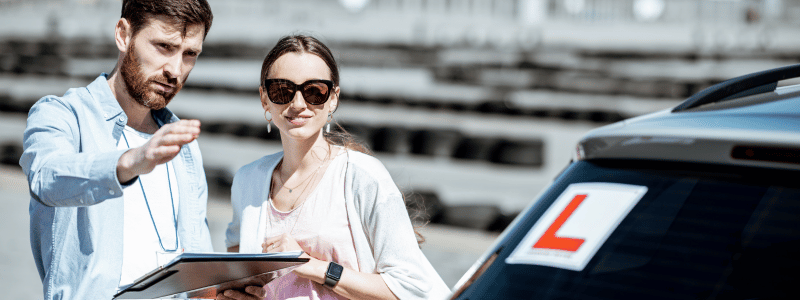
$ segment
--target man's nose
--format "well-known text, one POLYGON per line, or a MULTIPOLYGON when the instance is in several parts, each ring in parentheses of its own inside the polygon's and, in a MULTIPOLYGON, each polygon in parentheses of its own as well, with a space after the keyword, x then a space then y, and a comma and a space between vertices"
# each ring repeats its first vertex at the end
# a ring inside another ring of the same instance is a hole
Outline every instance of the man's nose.
POLYGON ((182 57, 179 55, 172 55, 167 61, 164 67, 164 72, 166 77, 170 79, 174 79, 180 77, 182 72, 182 57))

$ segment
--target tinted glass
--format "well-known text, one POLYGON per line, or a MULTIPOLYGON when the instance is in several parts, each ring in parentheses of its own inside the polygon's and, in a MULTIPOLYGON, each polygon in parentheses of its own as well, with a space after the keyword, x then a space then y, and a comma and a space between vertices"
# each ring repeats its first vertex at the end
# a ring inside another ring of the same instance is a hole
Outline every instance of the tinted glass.
POLYGON ((317 79, 315 80, 310 80, 298 85, 291 81, 284 79, 266 79, 264 83, 266 87, 268 98, 274 103, 283 105, 292 101, 298 89, 300 90, 306 102, 316 105, 320 105, 327 102, 330 91, 333 85, 333 81, 317 79))
POLYGON ((294 91, 295 85, 288 81, 274 81, 268 83, 267 88, 268 96, 272 102, 279 104, 285 104, 290 102, 294 96, 295 90, 294 91))
POLYGON ((763 299, 796 298, 800 293, 795 287, 799 284, 800 250, 800 172, 671 163, 618 161, 582 162, 571 165, 544 195, 539 203, 524 214, 515 228, 506 235, 492 264, 461 294, 460 299, 763 299), (505 260, 536 221, 569 184, 580 182, 608 182, 647 186, 649 190, 611 235, 581 272, 535 265, 506 264, 505 260))
POLYGON ((315 82, 307 84, 303 88, 302 93, 304 97, 309 103, 316 104, 321 104, 326 102, 329 91, 328 87, 325 83, 319 82, 315 82))

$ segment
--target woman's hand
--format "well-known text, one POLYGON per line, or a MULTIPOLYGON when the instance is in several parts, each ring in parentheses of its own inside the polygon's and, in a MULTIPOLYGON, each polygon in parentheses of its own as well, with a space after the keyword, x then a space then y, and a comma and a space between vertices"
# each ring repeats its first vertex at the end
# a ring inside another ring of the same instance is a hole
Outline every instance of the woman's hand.
MULTIPOLYGON (((345 268, 342 275, 342 278, 333 290, 335 293, 351 299, 397 299, 385 283, 381 275, 364 273, 345 268)), ((295 251, 299 250, 305 252, 299 257, 309 258, 308 262, 297 267, 293 271, 297 276, 311 280, 319 284, 324 284, 325 280, 325 274, 328 268, 329 262, 312 257, 298 244, 296 240, 286 233, 285 234, 271 238, 266 239, 262 246, 262 252, 267 253, 291 251, 295 251)))
POLYGON ((302 251, 306 252, 302 248, 293 237, 287 233, 282 234, 282 235, 266 239, 262 246, 262 252, 265 253, 281 252, 294 251, 302 251))
POLYGON ((310 256, 297 242, 292 236, 287 233, 282 234, 282 235, 266 239, 262 246, 262 252, 267 253, 293 251, 301 251, 305 252, 299 257, 304 258, 309 258, 308 262, 299 266, 292 271, 300 277, 306 278, 321 284, 324 283, 324 276, 328 263, 310 256))

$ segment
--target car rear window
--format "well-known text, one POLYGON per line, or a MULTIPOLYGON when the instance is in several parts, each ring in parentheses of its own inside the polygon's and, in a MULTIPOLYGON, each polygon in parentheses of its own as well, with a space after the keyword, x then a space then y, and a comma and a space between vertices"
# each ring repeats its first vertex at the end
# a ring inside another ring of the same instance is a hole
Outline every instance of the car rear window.
POLYGON ((459 299, 487 299, 499 297, 509 299, 713 299, 794 298, 797 294, 800 240, 800 172, 681 163, 638 161, 605 160, 601 161, 582 161, 572 164, 504 237, 490 260, 491 264, 479 271, 479 275, 460 295, 459 299), (613 231, 581 271, 529 264, 507 264, 506 260, 537 220, 571 183, 613 183, 647 187, 647 192, 613 231))

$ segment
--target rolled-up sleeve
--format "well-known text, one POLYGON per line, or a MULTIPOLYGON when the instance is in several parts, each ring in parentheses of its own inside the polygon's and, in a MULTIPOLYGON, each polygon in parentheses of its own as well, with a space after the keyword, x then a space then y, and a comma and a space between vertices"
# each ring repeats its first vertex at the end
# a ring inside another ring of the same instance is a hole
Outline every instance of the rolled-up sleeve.
POLYGON ((20 165, 27 176, 32 197, 45 206, 86 206, 96 204, 108 199, 121 197, 122 187, 118 180, 116 172, 117 161, 126 150, 114 150, 106 152, 82 152, 79 122, 73 109, 56 97, 50 96, 41 99, 30 110, 23 138, 24 150, 20 160, 20 165))

